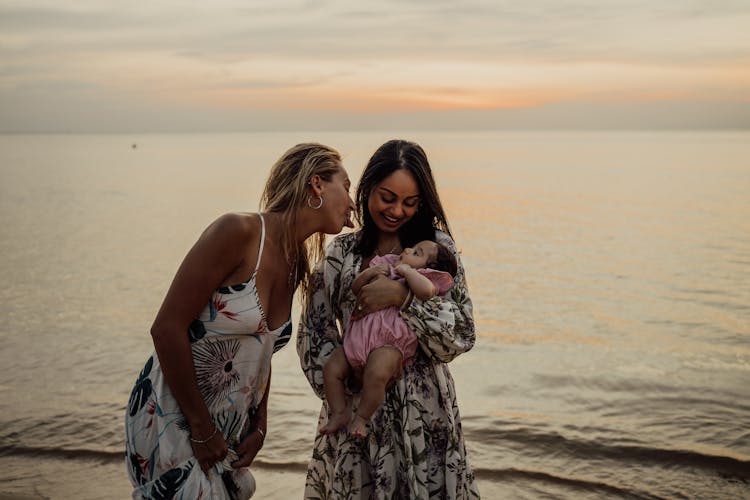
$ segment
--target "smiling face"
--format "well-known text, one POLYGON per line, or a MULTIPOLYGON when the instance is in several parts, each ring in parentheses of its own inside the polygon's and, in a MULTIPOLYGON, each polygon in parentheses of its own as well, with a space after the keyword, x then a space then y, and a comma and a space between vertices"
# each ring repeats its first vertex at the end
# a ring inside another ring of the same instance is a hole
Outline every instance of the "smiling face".
POLYGON ((353 227, 353 224, 351 216, 354 209, 354 203, 349 193, 351 184, 346 171, 343 167, 339 167, 339 170, 331 177, 330 181, 323 181, 321 194, 324 200, 323 206, 321 208, 324 224, 323 232, 330 234, 338 234, 344 226, 353 227))
POLYGON ((381 232, 390 233, 396 232, 407 222, 412 218, 417 211, 420 199, 420 193, 418 185, 412 174, 404 169, 398 169, 375 186, 369 196, 368 203, 368 211, 375 225, 381 232))
POLYGON ((415 269, 419 269, 427 267, 431 263, 436 261, 437 257, 438 247, 437 243, 427 240, 418 243, 413 247, 404 249, 404 250, 399 257, 399 262, 402 263, 407 264, 415 269))

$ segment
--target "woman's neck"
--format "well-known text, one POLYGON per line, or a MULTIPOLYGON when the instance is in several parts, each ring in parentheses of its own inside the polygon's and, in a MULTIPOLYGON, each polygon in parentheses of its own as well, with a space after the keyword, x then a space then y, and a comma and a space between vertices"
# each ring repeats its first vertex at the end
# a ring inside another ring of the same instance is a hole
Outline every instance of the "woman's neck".
POLYGON ((382 256, 383 255, 396 253, 401 251, 401 245, 400 240, 397 234, 393 233, 394 234, 382 234, 379 236, 377 244, 375 248, 375 254, 382 256))
MULTIPOLYGON (((297 220, 293 232, 293 237, 294 241, 297 245, 301 244, 309 237, 316 232, 315 220, 298 213, 297 216, 297 220)), ((281 213, 279 212, 264 212, 263 214, 267 221, 270 220, 270 224, 277 230, 278 234, 283 234, 283 226, 286 224, 281 213)))

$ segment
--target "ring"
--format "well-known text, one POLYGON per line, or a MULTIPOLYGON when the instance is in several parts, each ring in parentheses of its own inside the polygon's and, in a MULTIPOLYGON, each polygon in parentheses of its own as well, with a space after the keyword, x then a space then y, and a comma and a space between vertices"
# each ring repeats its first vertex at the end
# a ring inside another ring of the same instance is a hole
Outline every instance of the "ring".
POLYGON ((363 309, 363 307, 361 304, 357 306, 357 309, 360 311, 364 310, 363 309))

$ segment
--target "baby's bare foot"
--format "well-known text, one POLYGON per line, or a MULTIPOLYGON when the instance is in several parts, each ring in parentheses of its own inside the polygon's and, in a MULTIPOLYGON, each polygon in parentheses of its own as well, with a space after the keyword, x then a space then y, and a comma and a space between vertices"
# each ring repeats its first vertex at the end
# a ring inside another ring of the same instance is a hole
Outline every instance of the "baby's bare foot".
POLYGON ((363 438, 367 436, 367 421, 363 418, 357 414, 355 414, 349 426, 348 430, 350 435, 357 438, 363 438))
POLYGON ((342 412, 333 413, 330 415, 327 423, 319 428, 319 432, 324 435, 331 434, 345 427, 351 420, 351 413, 349 409, 342 412))

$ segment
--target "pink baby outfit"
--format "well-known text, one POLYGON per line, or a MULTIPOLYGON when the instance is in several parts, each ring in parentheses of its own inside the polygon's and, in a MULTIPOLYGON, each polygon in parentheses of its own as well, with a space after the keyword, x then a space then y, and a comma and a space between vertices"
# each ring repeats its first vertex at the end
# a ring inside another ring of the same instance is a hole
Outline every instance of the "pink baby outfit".
MULTIPOLYGON (((343 345, 347 360, 353 368, 360 369, 364 367, 371 352, 377 348, 387 346, 396 347, 402 354, 404 364, 408 363, 414 355, 418 344, 416 335, 412 333, 400 315, 398 307, 390 307, 382 310, 375 311, 359 319, 350 321, 344 335, 343 345)), ((416 270, 427 277, 435 285, 438 295, 444 295, 453 285, 453 279, 449 273, 427 268, 416 270)), ((390 278, 404 283, 405 279, 395 271, 395 267, 399 262, 399 255, 389 254, 383 256, 376 256, 370 261, 369 268, 381 264, 388 264, 390 271, 390 278)))

